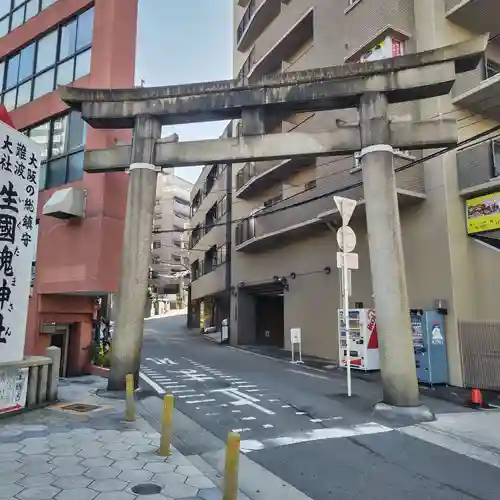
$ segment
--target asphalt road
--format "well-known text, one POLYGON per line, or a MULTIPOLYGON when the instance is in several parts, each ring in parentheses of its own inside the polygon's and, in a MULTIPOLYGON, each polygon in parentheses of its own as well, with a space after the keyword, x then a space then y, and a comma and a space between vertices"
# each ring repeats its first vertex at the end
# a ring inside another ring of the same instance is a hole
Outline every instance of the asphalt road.
MULTIPOLYGON (((143 380, 160 395, 171 391, 176 397, 176 409, 223 441, 230 430, 240 433, 242 450, 248 457, 314 499, 385 500, 389 499, 476 500, 497 499, 500 491, 500 472, 497 468, 399 432, 395 426, 379 420, 371 412, 372 405, 380 398, 379 387, 368 382, 355 380, 353 385, 354 397, 349 399, 345 396, 345 382, 342 376, 317 371, 216 344, 190 333, 184 328, 185 316, 149 320, 146 324, 142 368, 143 380)), ((456 412, 465 410, 437 400, 428 401, 436 412, 456 412)))

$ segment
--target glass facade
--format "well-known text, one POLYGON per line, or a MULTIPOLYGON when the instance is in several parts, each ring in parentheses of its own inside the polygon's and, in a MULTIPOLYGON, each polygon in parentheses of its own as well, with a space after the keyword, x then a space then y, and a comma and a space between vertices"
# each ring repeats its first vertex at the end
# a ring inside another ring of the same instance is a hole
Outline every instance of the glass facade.
POLYGON ((57 0, 0 0, 0 37, 2 37, 23 24, 38 14, 42 10, 53 4, 57 0))
POLYGON ((86 126, 79 112, 72 112, 55 118, 24 131, 27 136, 42 146, 42 166, 40 174, 40 190, 54 187, 83 179, 83 163, 86 134, 86 126))
MULTIPOLYGON (((92 8, 61 26, 39 38, 15 53, 11 54, 4 60, 0 62, 0 87, 2 91, 2 101, 8 111, 12 110, 53 91, 57 85, 65 85, 90 73, 90 67, 94 9, 92 8)), ((17 0, 12 0, 13 4, 22 3, 17 0)))

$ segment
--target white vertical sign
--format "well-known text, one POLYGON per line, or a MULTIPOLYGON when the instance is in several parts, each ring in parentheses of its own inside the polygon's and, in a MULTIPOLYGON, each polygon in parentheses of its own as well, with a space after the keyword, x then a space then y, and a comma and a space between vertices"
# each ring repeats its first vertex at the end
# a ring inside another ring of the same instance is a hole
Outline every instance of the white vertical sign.
POLYGON ((357 204, 357 200, 335 196, 334 201, 341 215, 342 221, 342 225, 337 234, 337 241, 339 246, 342 251, 337 253, 337 267, 342 268, 342 305, 346 339, 346 354, 347 376, 347 393, 350 398, 352 393, 351 384, 350 334, 349 307, 350 283, 350 269, 357 269, 357 254, 350 253, 356 248, 356 237, 354 231, 348 225, 357 204))
POLYGON ((291 362, 294 363, 303 363, 302 359, 302 355, 301 340, 302 340, 301 333, 301 329, 299 328, 291 328, 290 331, 290 335, 292 354, 292 358, 291 362), (298 350, 299 358, 297 362, 295 359, 295 345, 298 345, 298 350))
POLYGON ((26 325, 33 256, 33 246, 35 237, 41 149, 39 145, 23 134, 3 123, 0 123, 0 363, 17 361, 23 359, 26 331, 26 325))

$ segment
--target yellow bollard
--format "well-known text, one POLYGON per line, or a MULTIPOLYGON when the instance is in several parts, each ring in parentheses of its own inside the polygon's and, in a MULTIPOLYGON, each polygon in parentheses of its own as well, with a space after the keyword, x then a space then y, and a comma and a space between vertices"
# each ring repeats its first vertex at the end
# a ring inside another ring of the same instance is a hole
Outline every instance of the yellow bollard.
POLYGON ((160 446, 158 451, 158 455, 166 457, 170 455, 170 449, 172 430, 172 426, 174 403, 174 397, 171 393, 164 396, 164 406, 162 418, 162 424, 160 442, 160 446))
POLYGON ((238 477, 239 465, 240 443, 240 435, 229 431, 226 448, 224 481, 223 492, 223 500, 237 500, 238 492, 238 477))
POLYGON ((135 415, 134 392, 134 375, 129 373, 126 377, 126 402, 125 417, 125 421, 135 421, 135 415))

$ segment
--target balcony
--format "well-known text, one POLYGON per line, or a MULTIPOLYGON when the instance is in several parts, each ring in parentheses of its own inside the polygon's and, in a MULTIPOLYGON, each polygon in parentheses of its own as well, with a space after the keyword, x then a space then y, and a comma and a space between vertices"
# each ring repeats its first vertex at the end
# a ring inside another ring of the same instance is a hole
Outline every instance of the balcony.
MULTIPOLYGON (((239 223, 236 227, 235 241, 237 251, 249 253, 257 253, 291 244, 298 239, 306 238, 320 234, 328 230, 327 221, 336 225, 340 225, 340 215, 334 205, 332 197, 333 193, 359 200, 360 206, 356 211, 355 217, 364 217, 364 212, 363 190, 362 186, 353 188, 348 187, 361 179, 361 173, 357 172, 352 175, 352 182, 346 185, 346 191, 338 192, 343 187, 332 181, 324 182, 317 186, 263 211, 261 216, 247 219, 239 223), (291 207, 283 210, 286 206, 291 207)), ((396 173, 396 178, 399 207, 420 203, 425 200, 423 169, 423 165, 419 165, 396 173)))
POLYGON ((265 29, 281 12, 281 0, 250 0, 243 16, 238 26, 236 39, 237 49, 242 52, 246 51, 265 29))
MULTIPOLYGON (((271 74, 282 71, 282 63, 292 57, 300 47, 304 46, 307 42, 313 38, 314 32, 314 12, 311 8, 276 42, 264 53, 257 53, 255 56, 255 63, 248 76, 252 81, 271 74)), ((274 32, 269 35, 275 37, 274 32)), ((265 42, 264 39, 262 43, 268 46, 265 42)))
POLYGON ((457 152, 457 159, 458 181, 461 196, 466 197, 483 195, 498 189, 500 186, 500 142, 494 140, 479 144, 457 152))
POLYGON ((237 188, 236 197, 243 199, 248 199, 277 183, 283 181, 291 176, 301 169, 311 165, 311 159, 294 158, 279 161, 259 162, 260 163, 252 162, 246 163, 242 169, 238 172, 236 179, 236 186, 237 188))
POLYGON ((446 16, 449 21, 466 29, 478 34, 489 33, 496 34, 500 25, 500 10, 498 0, 446 0, 446 16))
POLYGON ((454 105, 461 108, 465 108, 475 113, 500 122, 500 73, 493 76, 482 81, 477 85, 471 89, 455 97, 452 101, 454 105))
POLYGON ((207 296, 214 295, 225 290, 226 286, 226 265, 220 265, 211 272, 202 275, 191 282, 191 298, 194 300, 207 296))

